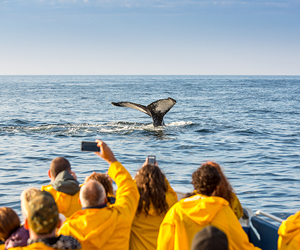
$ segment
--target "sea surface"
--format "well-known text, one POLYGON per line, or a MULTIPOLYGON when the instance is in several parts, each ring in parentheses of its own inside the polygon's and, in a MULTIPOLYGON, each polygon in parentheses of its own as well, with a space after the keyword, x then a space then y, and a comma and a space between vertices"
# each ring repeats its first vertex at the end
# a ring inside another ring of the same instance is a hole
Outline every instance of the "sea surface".
POLYGON ((148 155, 156 155, 159 165, 175 190, 185 192, 192 191, 191 175, 204 161, 213 160, 222 166, 226 175, 236 192, 243 206, 249 207, 255 211, 259 209, 278 216, 284 219, 300 209, 300 76, 0 76, 0 206, 8 206, 14 208, 20 216, 20 194, 25 188, 46 185, 50 181, 47 174, 51 160, 59 156, 66 157, 71 163, 80 183, 94 171, 105 173, 109 165, 93 153, 81 152, 80 145, 83 140, 93 141, 101 138, 110 146, 116 157, 130 172, 133 177, 148 155), (147 106, 151 102, 168 97, 174 98, 177 102, 165 117, 165 127, 154 128, 150 117, 143 113, 133 109, 112 106, 110 102, 129 101, 147 106))

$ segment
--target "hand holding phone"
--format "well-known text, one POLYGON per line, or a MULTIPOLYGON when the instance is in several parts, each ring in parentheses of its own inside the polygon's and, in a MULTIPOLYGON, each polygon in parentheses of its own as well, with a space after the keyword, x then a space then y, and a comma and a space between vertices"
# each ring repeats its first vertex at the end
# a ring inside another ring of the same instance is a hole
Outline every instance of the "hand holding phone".
POLYGON ((83 141, 81 143, 81 149, 82 151, 95 152, 100 152, 100 147, 97 146, 98 143, 97 142, 83 141))
POLYGON ((153 165, 157 164, 156 163, 156 156, 151 155, 149 156, 148 157, 148 164, 153 165))

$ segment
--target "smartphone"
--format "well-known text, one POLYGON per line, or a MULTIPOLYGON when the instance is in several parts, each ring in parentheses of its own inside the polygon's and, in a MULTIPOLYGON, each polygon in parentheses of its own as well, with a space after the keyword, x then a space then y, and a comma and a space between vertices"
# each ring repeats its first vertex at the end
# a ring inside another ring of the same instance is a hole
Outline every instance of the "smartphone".
POLYGON ((100 148, 98 147, 97 146, 98 143, 97 142, 83 141, 81 143, 81 151, 99 152, 100 152, 100 148))
POLYGON ((157 164, 156 163, 156 156, 151 155, 149 156, 148 157, 148 164, 153 165, 157 164))

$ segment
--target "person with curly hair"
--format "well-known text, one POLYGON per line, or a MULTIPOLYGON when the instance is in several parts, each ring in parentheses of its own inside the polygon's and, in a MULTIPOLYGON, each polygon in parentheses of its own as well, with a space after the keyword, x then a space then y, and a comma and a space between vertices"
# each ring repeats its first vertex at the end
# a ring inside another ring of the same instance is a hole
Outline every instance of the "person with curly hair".
POLYGON ((157 238, 160 225, 169 208, 178 201, 177 195, 171 187, 165 176, 157 164, 149 164, 147 159, 140 170, 136 173, 135 179, 140 195, 138 207, 132 225, 129 249, 132 250, 154 250, 157 246, 157 238))
POLYGON ((248 237, 230 206, 228 201, 221 197, 213 196, 214 193, 221 182, 221 177, 217 169, 210 163, 203 163, 192 175, 192 183, 197 194, 187 198, 182 199, 173 206, 167 213, 160 227, 157 244, 157 250, 167 250, 172 249, 176 250, 183 249, 191 249, 193 239, 195 235, 205 227, 210 225, 224 232, 228 240, 229 245, 229 249, 236 250, 245 249, 243 250, 258 249, 251 242, 250 244, 248 237))
POLYGON ((228 201, 230 206, 236 215, 239 220, 243 215, 243 209, 241 204, 232 187, 228 180, 224 174, 220 165, 215 162, 207 162, 207 164, 209 164, 217 169, 220 175, 221 179, 220 183, 217 188, 213 194, 214 196, 218 196, 223 198, 228 201))
MULTIPOLYGON (((241 204, 232 187, 228 180, 224 174, 220 165, 215 162, 207 162, 207 164, 211 165, 217 169, 221 178, 220 184, 217 187, 212 196, 216 196, 221 197, 228 201, 230 206, 236 215, 239 220, 243 215, 243 209, 241 204)), ((197 193, 196 189, 194 192, 186 194, 186 198, 196 194, 197 193)))

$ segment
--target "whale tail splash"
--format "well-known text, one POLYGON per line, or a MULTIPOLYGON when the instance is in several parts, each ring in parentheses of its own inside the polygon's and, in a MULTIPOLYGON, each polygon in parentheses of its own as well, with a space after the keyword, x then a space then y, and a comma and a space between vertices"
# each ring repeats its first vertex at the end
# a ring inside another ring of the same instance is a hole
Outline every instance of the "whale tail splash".
POLYGON ((122 107, 126 107, 138 110, 145 113, 151 117, 152 117, 153 121, 153 126, 155 127, 162 126, 164 125, 163 118, 168 111, 176 104, 176 100, 173 99, 169 97, 169 98, 165 99, 161 99, 154 102, 153 102, 147 106, 145 106, 138 104, 130 102, 111 102, 112 105, 122 107))

